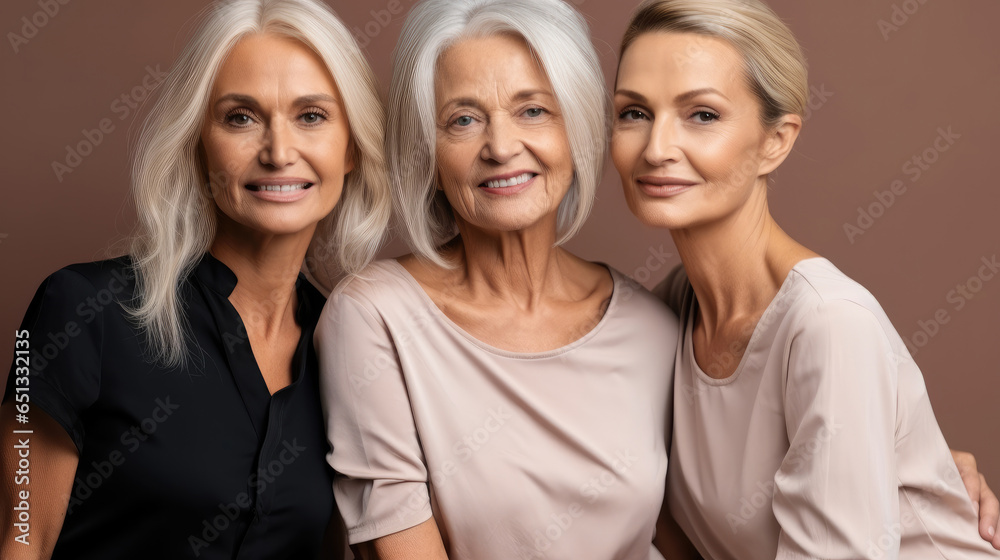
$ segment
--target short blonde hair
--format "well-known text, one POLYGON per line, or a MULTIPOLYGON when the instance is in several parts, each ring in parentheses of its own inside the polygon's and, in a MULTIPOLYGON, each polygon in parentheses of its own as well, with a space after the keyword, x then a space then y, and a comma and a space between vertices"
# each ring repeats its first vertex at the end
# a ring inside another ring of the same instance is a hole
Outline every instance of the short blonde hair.
POLYGON ((783 116, 789 114, 804 116, 809 98, 806 62, 800 46, 791 31, 771 9, 759 0, 646 0, 638 7, 629 24, 623 38, 621 49, 621 55, 638 36, 652 32, 678 32, 693 33, 725 40, 740 52, 744 59, 746 78, 751 90, 761 105, 761 120, 765 127, 772 127, 783 116))
POLYGON ((563 244, 579 231, 589 214, 601 178, 607 149, 610 104, 598 58, 591 42, 586 22, 576 10, 561 0, 424 0, 416 5, 407 18, 393 56, 392 80, 389 95, 387 129, 387 153, 394 205, 402 228, 402 235, 414 254, 442 266, 448 266, 438 252, 438 246, 457 234, 451 206, 436 184, 435 70, 440 55, 450 46, 464 38, 511 34, 524 40, 547 75, 564 118, 575 173, 570 189, 559 206, 557 244, 563 244))
POLYGON ((329 280, 343 273, 356 273, 373 258, 381 244, 392 211, 384 155, 384 113, 373 72, 347 28, 327 6, 318 0, 229 0, 213 3, 203 12, 201 23, 169 72, 156 102, 143 127, 136 149, 132 172, 132 191, 139 222, 130 247, 140 300, 128 311, 147 337, 152 357, 174 366, 185 361, 184 315, 179 293, 180 284, 210 247, 216 232, 216 206, 207 189, 209 181, 199 151, 200 135, 215 77, 230 51, 240 39, 251 34, 272 33, 294 38, 316 52, 325 64, 340 92, 350 129, 355 168, 347 174, 341 198, 333 212, 320 222, 304 264, 314 278, 329 280))

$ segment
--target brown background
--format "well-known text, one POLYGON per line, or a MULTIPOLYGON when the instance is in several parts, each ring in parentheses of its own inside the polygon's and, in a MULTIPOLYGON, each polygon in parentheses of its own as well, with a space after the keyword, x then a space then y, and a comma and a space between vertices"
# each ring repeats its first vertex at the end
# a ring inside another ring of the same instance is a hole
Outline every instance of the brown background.
MULTIPOLYGON (((772 0, 771 4, 797 34, 810 61, 814 108, 795 151, 776 176, 771 202, 775 217, 794 237, 825 256, 875 294, 902 335, 910 340, 940 309, 949 320, 926 338, 916 355, 944 433, 953 447, 974 451, 993 486, 1000 487, 1000 448, 995 437, 1000 399, 1000 277, 969 286, 980 291, 959 310, 948 293, 977 274, 982 261, 1000 253, 1000 195, 997 178, 1000 82, 1000 41, 995 23, 1000 20, 1000 3, 982 0, 868 0, 862 3, 772 0), (888 191, 896 179, 907 188, 859 234, 849 241, 844 224, 858 225, 859 209, 879 203, 874 191, 888 191), (906 162, 933 146, 941 127, 960 136, 947 151, 926 154, 936 161, 917 178, 906 162), (897 28, 882 35, 879 20, 891 23, 895 11, 897 28)), ((128 150, 141 122, 143 111, 125 110, 123 95, 142 98, 147 66, 166 70, 190 34, 192 17, 206 4, 200 0, 71 0, 58 8, 56 15, 45 17, 39 0, 3 0, 0 21, 7 40, 2 46, 4 122, 0 251, 3 275, 0 321, 0 363, 10 363, 15 330, 36 287, 46 275, 67 264, 109 256, 108 247, 131 229, 135 215, 127 203, 128 150), (98 129, 103 118, 108 131, 88 155, 58 181, 52 165, 66 160, 68 148, 85 140, 84 130, 98 129), (24 33, 24 18, 44 23, 15 54, 10 33, 24 33)), ((640 226, 625 207, 617 175, 609 164, 590 222, 569 247, 585 258, 604 261, 650 285, 679 260, 674 256, 664 263, 646 260, 660 246, 673 254, 669 234, 640 226)), ((333 7, 368 43, 366 50, 383 84, 388 82, 389 56, 412 0, 332 1, 333 7)), ((618 43, 635 1, 579 0, 573 2, 586 15, 609 82, 613 77, 618 43)), ((402 248, 394 242, 383 254, 397 255, 402 248)))

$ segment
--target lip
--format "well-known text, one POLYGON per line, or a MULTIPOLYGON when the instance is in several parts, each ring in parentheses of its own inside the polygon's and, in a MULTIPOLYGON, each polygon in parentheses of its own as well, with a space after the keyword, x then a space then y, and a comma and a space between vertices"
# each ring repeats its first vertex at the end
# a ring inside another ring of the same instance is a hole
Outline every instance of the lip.
POLYGON ((243 186, 252 196, 263 201, 288 203, 297 201, 307 196, 316 183, 299 177, 268 177, 251 180, 243 186), (249 188, 250 186, 265 187, 281 186, 283 185, 305 185, 304 187, 296 188, 286 191, 256 190, 249 188))
POLYGON ((489 194, 502 195, 512 195, 523 191, 532 186, 539 173, 529 170, 519 170, 511 172, 492 176, 485 178, 479 184, 478 189, 489 194), (529 179, 517 185, 512 186, 491 188, 485 186, 488 182, 495 181, 508 180, 526 174, 532 175, 529 179))
POLYGON ((667 176, 641 176, 635 179, 635 182, 640 189, 649 196, 658 198, 675 196, 689 190, 698 183, 694 181, 667 176))

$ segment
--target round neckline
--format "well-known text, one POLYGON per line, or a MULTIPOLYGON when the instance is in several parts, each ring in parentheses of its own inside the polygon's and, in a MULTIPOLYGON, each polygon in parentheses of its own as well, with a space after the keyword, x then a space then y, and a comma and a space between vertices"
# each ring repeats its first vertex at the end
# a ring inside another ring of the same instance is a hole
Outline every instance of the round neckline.
POLYGON ((394 267, 398 268, 405 280, 418 294, 421 299, 431 310, 434 315, 444 324, 477 347, 487 352, 506 358, 530 360, 557 357, 569 352, 585 344, 600 332, 617 306, 621 287, 621 279, 618 272, 613 268, 604 263, 594 262, 605 268, 611 276, 613 281, 611 298, 603 315, 596 325, 581 337, 566 345, 555 349, 538 352, 519 352, 502 349, 491 345, 477 338, 453 321, 441 310, 416 279, 406 268, 395 259, 387 259, 394 267))
POLYGON ((798 269, 805 263, 812 261, 830 261, 822 256, 803 259, 797 262, 789 271, 778 290, 754 326, 751 336, 736 368, 729 376, 722 378, 716 378, 705 373, 698 363, 694 355, 693 332, 694 315, 697 309, 697 299, 693 296, 688 320, 685 321, 685 341, 683 351, 690 362, 697 377, 703 382, 709 385, 718 386, 728 385, 736 382, 745 368, 746 363, 763 331, 762 325, 768 325, 780 301, 784 299, 794 283, 792 278, 802 273, 798 269))

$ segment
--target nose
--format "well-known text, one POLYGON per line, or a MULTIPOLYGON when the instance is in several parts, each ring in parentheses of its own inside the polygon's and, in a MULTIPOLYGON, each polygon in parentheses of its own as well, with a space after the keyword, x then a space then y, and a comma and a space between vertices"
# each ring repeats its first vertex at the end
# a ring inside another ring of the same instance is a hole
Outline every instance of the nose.
POLYGON ((486 141, 481 154, 483 158, 503 164, 522 152, 524 147, 521 135, 522 130, 513 123, 510 118, 500 117, 491 120, 487 127, 486 141))
POLYGON ((295 163, 299 156, 295 141, 295 134, 288 125, 280 123, 273 123, 265 132, 259 155, 259 160, 262 164, 278 168, 284 167, 295 163))
POLYGON ((676 129, 679 125, 671 119, 656 119, 653 123, 645 150, 643 152, 643 157, 650 165, 659 166, 669 162, 677 162, 681 156, 681 150, 679 146, 680 133, 676 129))

